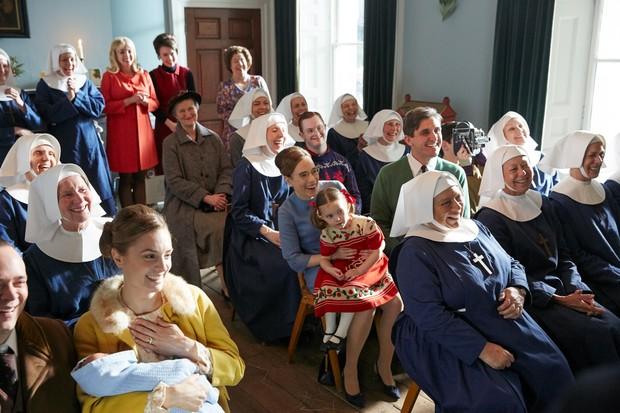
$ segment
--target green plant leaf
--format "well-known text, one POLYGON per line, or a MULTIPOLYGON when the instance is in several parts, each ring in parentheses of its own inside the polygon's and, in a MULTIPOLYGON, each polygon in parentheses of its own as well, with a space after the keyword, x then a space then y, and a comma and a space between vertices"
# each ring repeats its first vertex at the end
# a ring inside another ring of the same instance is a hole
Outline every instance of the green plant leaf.
POLYGON ((439 0, 440 7, 440 11, 442 15, 442 20, 446 19, 453 14, 457 6, 457 0, 439 0))

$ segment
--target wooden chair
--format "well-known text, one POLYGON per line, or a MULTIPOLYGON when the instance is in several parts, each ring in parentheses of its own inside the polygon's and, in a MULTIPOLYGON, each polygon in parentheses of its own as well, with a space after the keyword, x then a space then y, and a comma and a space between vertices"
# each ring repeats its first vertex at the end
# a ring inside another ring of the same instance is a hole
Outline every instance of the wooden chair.
POLYGON ((414 381, 409 387, 406 397, 404 401, 401 409, 401 413, 411 413, 416 402, 420 392, 420 387, 414 381))
MULTIPOLYGON (((297 273, 298 280, 301 292, 301 298, 300 302, 294 323, 288 347, 288 364, 292 363, 295 351, 297 347, 302 328, 306 317, 311 314, 314 314, 314 295, 309 289, 304 278, 303 273, 297 273)), ((328 350, 328 357, 332 370, 337 391, 342 392, 344 388, 343 385, 341 371, 338 356, 336 350, 328 350)))

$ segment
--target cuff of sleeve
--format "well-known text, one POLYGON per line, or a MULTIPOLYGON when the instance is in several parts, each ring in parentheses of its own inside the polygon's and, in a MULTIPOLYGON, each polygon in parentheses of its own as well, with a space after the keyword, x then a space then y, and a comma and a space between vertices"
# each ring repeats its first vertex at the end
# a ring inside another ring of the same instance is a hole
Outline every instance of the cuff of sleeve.
POLYGON ((146 405, 143 413, 163 413, 168 412, 168 409, 163 406, 165 400, 167 385, 161 381, 153 390, 148 396, 146 405))
POLYGON ((194 346, 192 350, 192 356, 198 366, 200 373, 206 376, 210 381, 213 374, 213 364, 212 360, 211 353, 208 348, 198 341, 194 341, 194 346))

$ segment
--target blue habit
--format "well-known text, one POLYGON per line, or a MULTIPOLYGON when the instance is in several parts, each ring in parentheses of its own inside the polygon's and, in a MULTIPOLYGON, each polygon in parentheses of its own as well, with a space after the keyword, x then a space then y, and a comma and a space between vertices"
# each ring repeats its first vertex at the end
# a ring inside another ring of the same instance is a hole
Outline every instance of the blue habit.
POLYGON ((111 259, 100 257, 90 262, 78 263, 63 262, 50 257, 42 252, 35 243, 23 255, 28 277, 29 296, 27 302, 27 310, 31 315, 62 319, 71 328, 81 315, 89 309, 91 296, 101 281, 111 276, 122 273, 111 259))
POLYGON ((102 201, 101 205, 105 210, 108 216, 115 216, 116 208, 112 186, 112 182, 107 157, 101 140, 95 128, 94 121, 101 116, 105 104, 103 96, 89 79, 76 93, 74 101, 69 101, 65 92, 51 88, 41 79, 37 86, 37 91, 35 103, 39 112, 46 123, 49 133, 57 138, 61 146, 61 162, 66 163, 73 163, 78 165, 83 169, 102 201))
POLYGON ((437 412, 524 412, 532 409, 541 411, 562 394, 565 387, 573 382, 573 377, 566 360, 560 351, 526 311, 516 320, 505 320, 497 311, 499 293, 508 286, 527 288, 527 281, 522 266, 505 252, 482 224, 478 224, 481 233, 468 243, 436 242, 415 236, 404 239, 399 255, 396 274, 405 309, 394 327, 393 338, 398 356, 407 372, 435 402, 437 412), (488 341, 502 346, 514 355, 515 361, 509 369, 495 370, 477 358, 488 341), (484 256, 484 262, 494 271, 490 276, 472 262, 471 251, 484 256), (548 381, 553 376, 553 385, 548 381))
POLYGON ((614 218, 620 216, 620 206, 614 199, 609 189, 605 187, 605 199, 602 203, 595 205, 587 205, 579 203, 565 195, 552 191, 550 196, 557 215, 561 222, 571 256, 584 280, 596 295, 596 300, 620 317, 620 236, 618 223, 614 218))
POLYGON ((14 127, 21 127, 33 131, 41 129, 42 125, 41 120, 26 92, 22 90, 19 95, 24 102, 24 111, 20 110, 14 100, 6 101, 0 101, 0 164, 3 162, 10 148, 16 140, 14 127))
POLYGON ((31 244, 25 241, 25 232, 27 216, 27 205, 14 198, 3 188, 0 192, 0 238, 10 243, 21 251, 26 251, 31 244))
MULTIPOLYGON (((613 196, 617 204, 620 205, 620 183, 617 181, 613 179, 608 179, 604 184, 604 185, 609 191, 613 196)), ((620 216, 615 216, 616 221, 620 221, 620 216)))
POLYGON ((289 188, 282 176, 270 177, 260 174, 244 156, 239 162, 233 175, 232 209, 226 224, 229 235, 224 238, 224 260, 226 281, 231 299, 237 313, 255 337, 262 341, 268 342, 290 336, 292 327, 300 299, 300 291, 296 275, 283 258, 281 249, 260 235, 259 231, 262 225, 278 230, 276 208, 285 201, 289 194, 289 188))
POLYGON ((607 310, 601 317, 592 317, 562 305, 551 299, 554 294, 564 296, 572 293, 579 289, 589 293, 590 289, 582 280, 575 265, 571 260, 563 238, 558 231, 561 225, 553 212, 549 199, 543 197, 542 214, 527 222, 517 222, 492 209, 482 208, 475 217, 487 226, 506 252, 521 263, 525 268, 530 290, 533 298, 532 305, 526 306, 527 310, 546 331, 563 352, 575 372, 599 365, 620 362, 620 319, 607 310))
MULTIPOLYGON (((361 151, 357 163, 355 173, 359 190, 361 195, 362 203, 362 213, 366 214, 370 212, 370 207, 372 191, 378 174, 380 169, 392 162, 384 162, 376 159, 371 156, 365 151, 361 151)), ((410 149, 406 146, 402 156, 408 155, 410 149)))
POLYGON ((535 190, 543 195, 548 196, 553 186, 555 186, 559 181, 557 171, 552 175, 546 173, 541 170, 536 166, 532 167, 533 173, 533 178, 531 188, 535 190))
POLYGON ((355 168, 361 151, 358 148, 358 144, 359 138, 348 138, 338 133, 334 128, 329 128, 327 135, 327 143, 330 148, 337 153, 345 157, 349 162, 353 168, 355 168))

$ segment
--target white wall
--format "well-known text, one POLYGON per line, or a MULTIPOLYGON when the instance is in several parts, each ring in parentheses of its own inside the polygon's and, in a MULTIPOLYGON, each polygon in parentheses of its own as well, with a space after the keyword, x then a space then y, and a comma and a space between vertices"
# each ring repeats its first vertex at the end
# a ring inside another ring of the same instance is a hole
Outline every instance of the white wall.
POLYGON ((458 114, 458 120, 470 120, 477 126, 487 130, 490 123, 496 121, 488 118, 495 22, 497 0, 460 0, 455 13, 443 22, 439 9, 439 2, 435 0, 405 0, 403 45, 401 90, 397 97, 399 102, 403 102, 405 93, 410 93, 413 99, 420 100, 440 101, 445 95, 451 97, 451 104, 458 114))
POLYGON ((106 69, 108 50, 112 34, 110 1, 94 0, 27 0, 27 9, 30 32, 30 38, 0 38, 0 48, 4 49, 9 55, 14 56, 23 64, 26 71, 18 80, 18 85, 23 88, 35 87, 40 77, 40 72, 48 70, 49 49, 55 44, 65 42, 77 46, 77 39, 82 37, 85 56, 86 67, 106 69))

